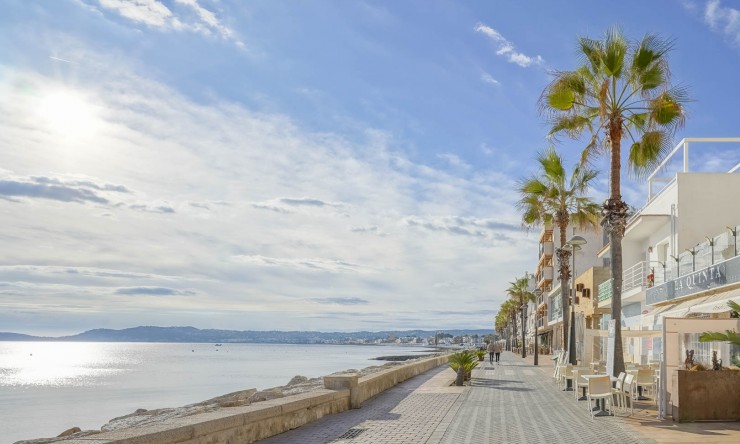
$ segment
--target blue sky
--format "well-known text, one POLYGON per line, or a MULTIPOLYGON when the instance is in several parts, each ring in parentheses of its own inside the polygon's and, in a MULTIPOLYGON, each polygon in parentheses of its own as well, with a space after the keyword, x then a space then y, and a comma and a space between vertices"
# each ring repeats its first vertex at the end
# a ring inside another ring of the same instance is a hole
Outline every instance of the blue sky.
MULTIPOLYGON (((691 96, 686 125, 675 137, 737 137, 740 62, 740 8, 731 1, 618 2, 486 1, 391 1, 63 0, 48 2, 5 1, 0 28, 0 240, 0 330, 39 334, 67 334, 98 327, 121 328, 138 325, 191 325, 203 328, 317 330, 489 328, 509 282, 536 266, 536 234, 522 231, 512 190, 517 179, 532 173, 536 152, 548 146, 547 128, 537 110, 537 100, 552 71, 576 67, 576 36, 600 37, 609 26, 619 24, 633 39, 652 32, 676 40, 670 60, 674 83, 689 87, 691 96)), ((624 198, 638 208, 645 202, 645 187, 625 175, 624 198)), ((736 149, 703 153, 706 167, 726 168, 718 159, 738 158, 736 149)), ((578 158, 579 142, 564 141, 557 146, 570 164, 578 158)), ((597 200, 605 197, 605 175, 592 192, 597 200)))

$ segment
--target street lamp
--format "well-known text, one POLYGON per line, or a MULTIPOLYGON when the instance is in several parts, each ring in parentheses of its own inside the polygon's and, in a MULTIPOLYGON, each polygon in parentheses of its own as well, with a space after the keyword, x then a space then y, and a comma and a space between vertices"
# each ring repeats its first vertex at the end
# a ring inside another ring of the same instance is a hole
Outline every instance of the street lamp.
POLYGON ((535 320, 534 343, 534 365, 537 366, 538 364, 538 318, 539 312, 538 308, 539 302, 539 298, 543 291, 538 288, 534 290, 535 298, 536 298, 535 305, 534 322, 535 320))
POLYGON ((571 313, 569 339, 569 363, 573 365, 577 365, 575 350, 575 326, 574 328, 575 314, 574 306, 575 298, 575 282, 576 278, 575 269, 575 253, 582 248, 581 246, 586 244, 587 240, 581 236, 574 235, 566 242, 566 246, 568 246, 572 253, 573 260, 572 261, 572 274, 571 313))
POLYGON ((526 330, 525 332, 526 322, 526 317, 527 303, 523 303, 520 308, 521 310, 521 316, 522 344, 522 358, 526 358, 526 351, 525 338, 526 330))

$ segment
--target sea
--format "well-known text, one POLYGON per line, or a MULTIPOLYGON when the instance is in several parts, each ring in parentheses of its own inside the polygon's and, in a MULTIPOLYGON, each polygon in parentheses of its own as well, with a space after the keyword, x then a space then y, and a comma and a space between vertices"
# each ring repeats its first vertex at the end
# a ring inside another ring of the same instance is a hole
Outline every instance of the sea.
POLYGON ((430 348, 390 345, 335 345, 171 343, 29 342, 0 342, 0 444, 9 444, 19 440, 56 436, 75 425, 83 430, 98 429, 112 418, 129 414, 140 408, 149 409, 176 407, 198 402, 231 392, 252 388, 263 389, 284 385, 296 374, 311 378, 349 369, 360 369, 385 362, 372 359, 382 356, 423 354, 433 352, 430 348))

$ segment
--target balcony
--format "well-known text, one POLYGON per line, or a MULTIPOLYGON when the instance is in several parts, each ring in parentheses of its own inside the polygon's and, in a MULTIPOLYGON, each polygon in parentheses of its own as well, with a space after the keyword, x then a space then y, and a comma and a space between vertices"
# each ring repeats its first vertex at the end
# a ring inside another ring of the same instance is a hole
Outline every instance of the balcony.
POLYGON ((612 295, 611 278, 598 286, 598 302, 600 303, 607 300, 611 299, 612 295))
POLYGON ((539 255, 541 261, 545 255, 551 257, 553 256, 554 248, 554 243, 551 241, 546 241, 539 244, 539 255))
MULTIPOLYGON (((635 289, 640 289, 641 291, 645 288, 664 283, 667 274, 660 271, 655 271, 656 265, 659 270, 662 270, 660 262, 653 262, 641 261, 623 271, 622 290, 622 296, 635 289)), ((598 303, 610 299, 612 296, 611 282, 612 278, 599 285, 598 292, 598 303)))
POLYGON ((549 287, 546 282, 551 282, 553 279, 553 273, 554 275, 553 267, 547 266, 548 267, 543 267, 537 276, 537 287, 549 287))

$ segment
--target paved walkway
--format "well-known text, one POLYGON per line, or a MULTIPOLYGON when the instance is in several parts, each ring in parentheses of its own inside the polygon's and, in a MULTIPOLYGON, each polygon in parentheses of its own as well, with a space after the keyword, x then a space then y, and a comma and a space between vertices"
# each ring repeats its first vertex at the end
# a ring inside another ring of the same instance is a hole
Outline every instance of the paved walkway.
POLYGON ((474 372, 471 387, 450 387, 454 374, 448 367, 441 367, 400 384, 364 403, 362 408, 333 415, 291 431, 260 441, 260 444, 324 444, 407 443, 442 444, 479 443, 621 443, 732 442, 740 442, 740 423, 680 424, 656 420, 654 406, 650 403, 638 404, 633 415, 622 414, 591 419, 584 401, 576 401, 572 393, 559 390, 551 377, 552 368, 548 356, 540 360, 541 367, 531 366, 531 359, 522 359, 504 351, 501 364, 493 366, 484 362, 474 372))

